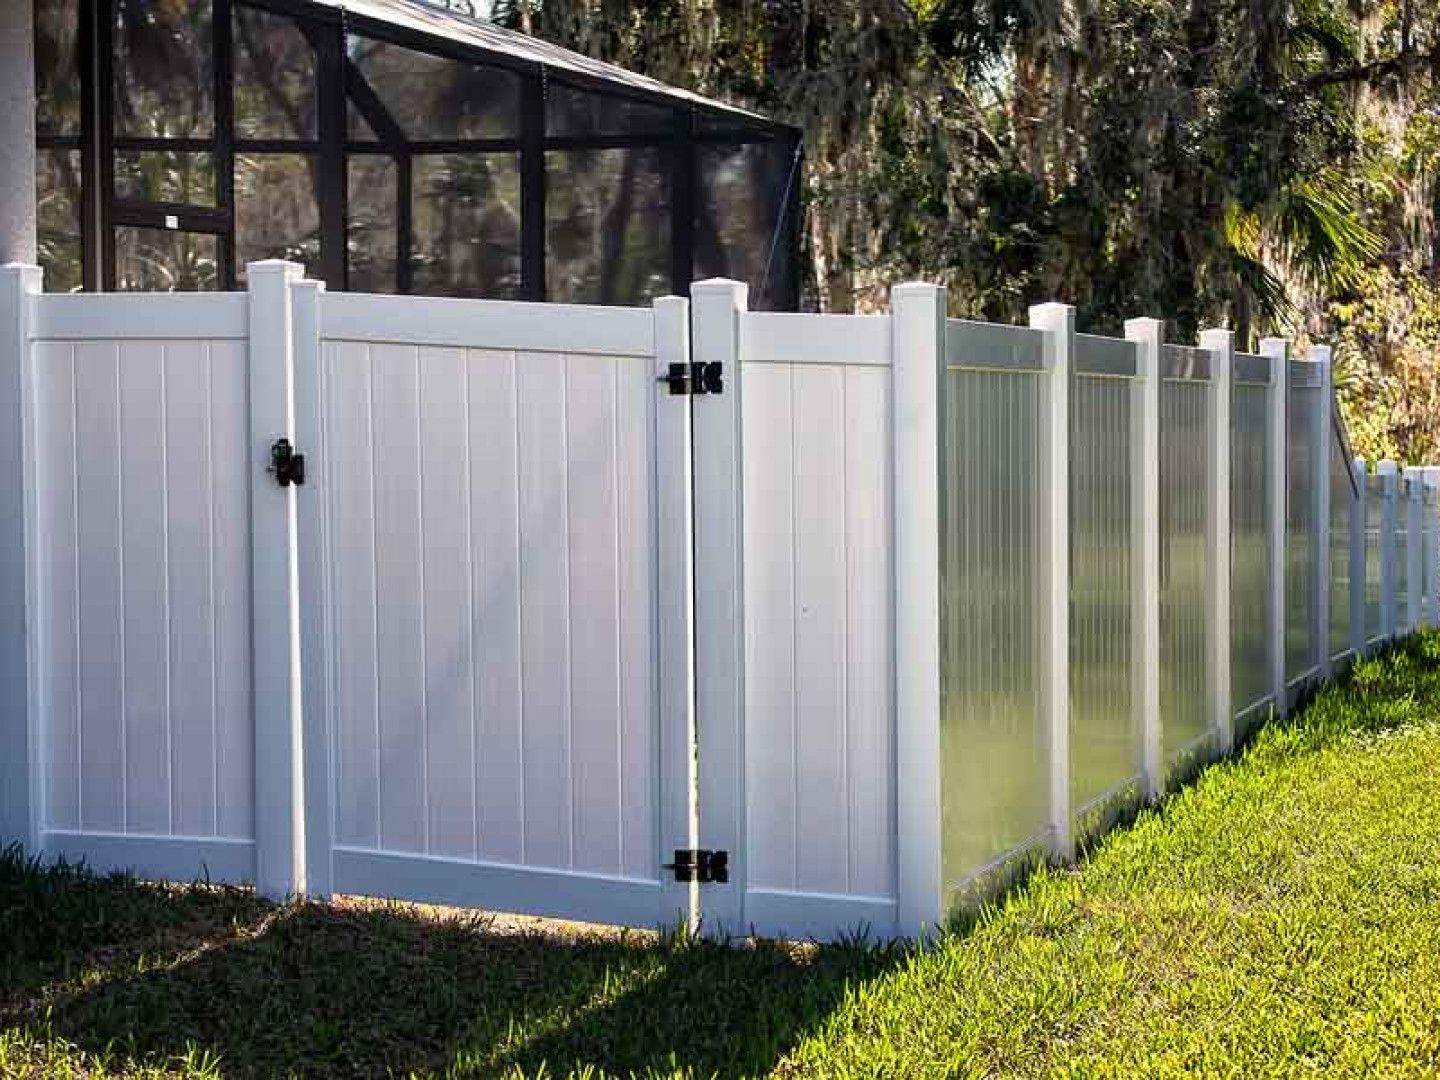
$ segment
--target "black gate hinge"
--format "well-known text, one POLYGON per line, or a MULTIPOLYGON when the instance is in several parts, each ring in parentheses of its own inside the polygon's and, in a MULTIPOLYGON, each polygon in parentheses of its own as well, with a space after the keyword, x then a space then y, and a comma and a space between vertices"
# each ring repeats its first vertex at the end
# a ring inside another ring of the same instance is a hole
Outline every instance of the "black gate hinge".
POLYGON ((305 456, 296 452, 287 438, 280 438, 273 443, 271 449, 271 465, 269 470, 282 488, 291 485, 302 486, 305 482, 305 456))
POLYGON ((672 396, 723 394, 723 366, 721 362, 713 361, 708 363, 696 362, 687 363, 679 362, 669 363, 666 374, 659 377, 658 381, 667 384, 672 396))
POLYGON ((728 852, 723 850, 695 849, 677 849, 674 853, 674 861, 662 868, 673 871, 676 882, 728 883, 728 852))

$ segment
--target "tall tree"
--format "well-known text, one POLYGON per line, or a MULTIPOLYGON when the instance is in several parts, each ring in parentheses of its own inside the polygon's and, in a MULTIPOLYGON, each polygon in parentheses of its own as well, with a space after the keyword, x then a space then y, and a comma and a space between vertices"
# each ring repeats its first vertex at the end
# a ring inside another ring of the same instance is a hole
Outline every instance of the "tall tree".
MULTIPOLYGON (((1440 282, 1440 6, 1415 0, 716 0, 498 0, 494 17, 565 45, 800 124, 807 140, 804 231, 809 304, 842 311, 883 303, 882 285, 905 275, 944 281, 956 312, 1018 321, 1030 302, 1058 297, 1077 304, 1082 326, 1112 330, 1137 311, 1166 312, 1184 338, 1204 324, 1229 324, 1247 345, 1266 332, 1345 333, 1344 315, 1373 292, 1396 304, 1396 282, 1440 282)), ((1379 386, 1396 374, 1377 369, 1353 386, 1379 386)), ((1401 325, 1415 312, 1396 309, 1401 325)))

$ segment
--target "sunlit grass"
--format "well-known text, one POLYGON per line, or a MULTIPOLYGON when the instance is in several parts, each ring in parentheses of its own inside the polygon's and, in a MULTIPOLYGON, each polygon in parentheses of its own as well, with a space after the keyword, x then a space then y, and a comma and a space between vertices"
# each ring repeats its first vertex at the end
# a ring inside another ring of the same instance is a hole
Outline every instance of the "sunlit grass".
POLYGON ((1105 841, 1081 871, 1046 871, 964 937, 950 937, 888 974, 852 989, 843 1008, 801 1043, 782 1071, 824 1076, 1041 1075, 1145 1076, 1184 1072, 1238 1075, 1428 1073, 1440 1066, 1440 641, 1433 634, 1359 667, 1349 684, 1324 690, 1295 723, 1266 727, 1240 759, 1210 769, 1193 786, 1105 841))
POLYGON ((381 904, 271 906, 236 888, 165 888, 0 860, 0 1076, 173 1077, 408 1075, 493 1076, 847 1076, 1427 1074, 1440 1069, 1440 636, 1430 634, 1360 667, 1348 684, 1324 690, 1295 722, 1264 728, 1240 758, 1205 771, 1196 783, 1101 842, 1080 869, 1043 872, 964 933, 951 933, 921 952, 748 943, 743 947, 571 926, 546 928, 381 904))

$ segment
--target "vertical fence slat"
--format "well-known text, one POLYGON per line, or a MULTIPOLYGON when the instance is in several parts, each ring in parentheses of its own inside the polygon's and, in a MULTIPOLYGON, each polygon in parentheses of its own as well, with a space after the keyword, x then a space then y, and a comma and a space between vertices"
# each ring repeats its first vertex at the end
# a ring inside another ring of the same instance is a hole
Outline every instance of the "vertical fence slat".
POLYGON ((913 936, 938 925, 944 900, 941 867, 940 682, 939 406, 944 350, 946 293, 936 286, 914 282, 894 288, 891 295, 893 386, 893 483, 894 501, 896 760, 898 930, 913 936))
POLYGON ((743 904, 747 875, 745 852, 744 641, 742 377, 740 326, 748 295, 745 284, 719 279, 695 283, 691 295, 693 357, 696 363, 723 365, 724 393, 693 397, 692 413, 695 555, 695 645, 697 749, 700 765, 698 822, 701 847, 730 852, 729 883, 706 885, 701 896, 704 930, 716 934, 742 932, 743 904))
POLYGON ((1267 405, 1267 463, 1270 495, 1267 507, 1269 598, 1268 621, 1273 708, 1276 716, 1288 712, 1286 669, 1286 604, 1285 600, 1287 503, 1287 473, 1288 341, 1268 337, 1260 342, 1260 354, 1270 360, 1271 366, 1267 405))
POLYGON ((1140 318, 1125 322, 1125 338, 1136 343, 1136 376, 1132 386, 1131 417, 1131 520, 1134 573, 1131 583, 1131 636, 1132 706, 1146 800, 1154 801, 1162 792, 1164 777, 1160 707, 1160 555, 1159 480, 1160 350, 1163 324, 1156 319, 1140 318))
POLYGON ((1041 728, 1046 744, 1051 858, 1060 863, 1073 858, 1074 843, 1070 809, 1069 752, 1069 392, 1075 343, 1074 308, 1050 302, 1030 308, 1030 326, 1046 334, 1046 368, 1040 420, 1040 506, 1039 603, 1041 728))
POLYGON ((35 592, 39 582, 33 559, 44 539, 35 535, 32 392, 31 320, 34 301, 42 287, 41 269, 33 265, 11 264, 0 267, 0 847, 18 840, 32 853, 38 853, 43 812, 43 779, 36 657, 31 655, 39 639, 35 592))
POLYGON ((294 317, 291 286, 302 275, 300 266, 276 260, 249 265, 249 337, 251 548, 253 613, 252 644, 254 689, 256 889, 264 897, 281 898, 304 890, 301 698, 296 486, 280 487, 268 473, 272 443, 283 437, 295 442, 294 403, 294 317))
POLYGON ((1233 376, 1233 331, 1215 329, 1202 332, 1200 343, 1211 354, 1211 376, 1208 385, 1207 431, 1209 442, 1207 457, 1206 540, 1206 623, 1207 670, 1210 683, 1209 721, 1218 753, 1229 754, 1234 740, 1231 675, 1231 472, 1233 376))

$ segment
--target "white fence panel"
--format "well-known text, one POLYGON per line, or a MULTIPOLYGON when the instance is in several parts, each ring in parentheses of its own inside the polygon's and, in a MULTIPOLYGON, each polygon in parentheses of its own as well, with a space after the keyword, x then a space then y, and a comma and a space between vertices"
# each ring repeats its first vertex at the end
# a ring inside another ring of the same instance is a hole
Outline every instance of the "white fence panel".
POLYGON ((1137 512, 1134 507, 1135 433, 1137 346, 1129 341, 1077 334, 1074 379, 1070 403, 1070 594, 1071 734, 1070 803, 1082 838, 1102 830, 1115 816, 1144 797, 1143 745, 1135 719, 1133 664, 1134 614, 1129 585, 1135 573, 1137 512))
POLYGON ((1207 503, 1207 470, 1213 467, 1208 441, 1210 354, 1202 350, 1167 344, 1161 350, 1160 486, 1161 582, 1161 724, 1166 767, 1170 774, 1185 774, 1212 751, 1209 708, 1208 683, 1206 588, 1208 557, 1206 541, 1207 503))
POLYGON ((1355 483, 1352 453, 1338 417, 1330 423, 1328 437, 1332 442, 1328 465, 1330 525, 1329 564, 1322 585, 1330 591, 1328 649, 1333 662, 1351 653, 1351 606, 1352 589, 1351 576, 1352 558, 1350 549, 1352 533, 1351 517, 1355 510, 1355 504, 1363 494, 1355 483))
POLYGON ((1318 420, 1322 392, 1316 364, 1302 360, 1289 361, 1287 459, 1287 529, 1285 599, 1285 673, 1291 695, 1319 672, 1319 651, 1324 642, 1317 639, 1317 560, 1322 556, 1316 543, 1318 532, 1316 487, 1329 479, 1318 475, 1319 440, 1327 434, 1319 429, 1318 420))
POLYGON ((1423 469, 1411 468, 1406 471, 1403 480, 1404 506, 1402 511, 1406 520, 1407 543, 1406 552, 1405 586, 1402 596, 1404 615, 1404 629, 1408 632, 1418 629, 1421 623, 1421 598, 1424 588, 1424 554, 1426 542, 1423 507, 1423 469))
POLYGON ((891 934, 896 916, 895 742, 893 672, 890 318, 855 316, 804 316, 746 312, 741 322, 745 653, 745 787, 747 803, 744 923, 760 932, 825 935, 852 927, 891 934))
POLYGON ((39 703, 44 764, 42 842, 46 852, 163 878, 252 880, 255 872, 254 730, 252 709, 249 449, 244 294, 163 298, 169 321, 148 296, 38 297, 33 358, 39 703))
POLYGON ((1042 637, 1043 632, 1041 430, 1046 390, 1046 347, 1041 331, 948 320, 940 400, 940 538, 941 654, 942 871, 947 906, 952 895, 985 891, 1016 864, 1043 857, 1049 840, 1049 743, 1044 721, 1042 637))
MULTIPOLYGON (((658 311, 339 295, 323 297, 320 393, 324 444, 317 479, 328 525, 329 737, 333 862, 317 870, 330 889, 645 925, 685 918, 685 891, 662 884, 661 853, 685 846, 688 725, 685 709, 662 711, 660 550, 662 528, 684 531, 682 521, 660 521, 660 460, 680 449, 674 424, 660 424, 656 409, 684 409, 684 400, 664 397, 657 381, 658 311)), ((671 347, 684 351, 683 319, 670 319, 671 347)))
POLYGON ((1388 571, 1384 570, 1386 509, 1385 505, 1384 476, 1377 472, 1369 472, 1365 478, 1366 515, 1365 520, 1365 640, 1367 649, 1372 650, 1383 642, 1387 633, 1385 591, 1388 586, 1388 571))
POLYGON ((1237 354, 1232 408, 1231 539, 1232 618, 1231 623, 1233 701, 1237 735, 1245 734, 1263 719, 1271 696, 1270 634, 1268 541, 1269 473, 1267 469, 1269 358, 1252 354, 1237 354))

